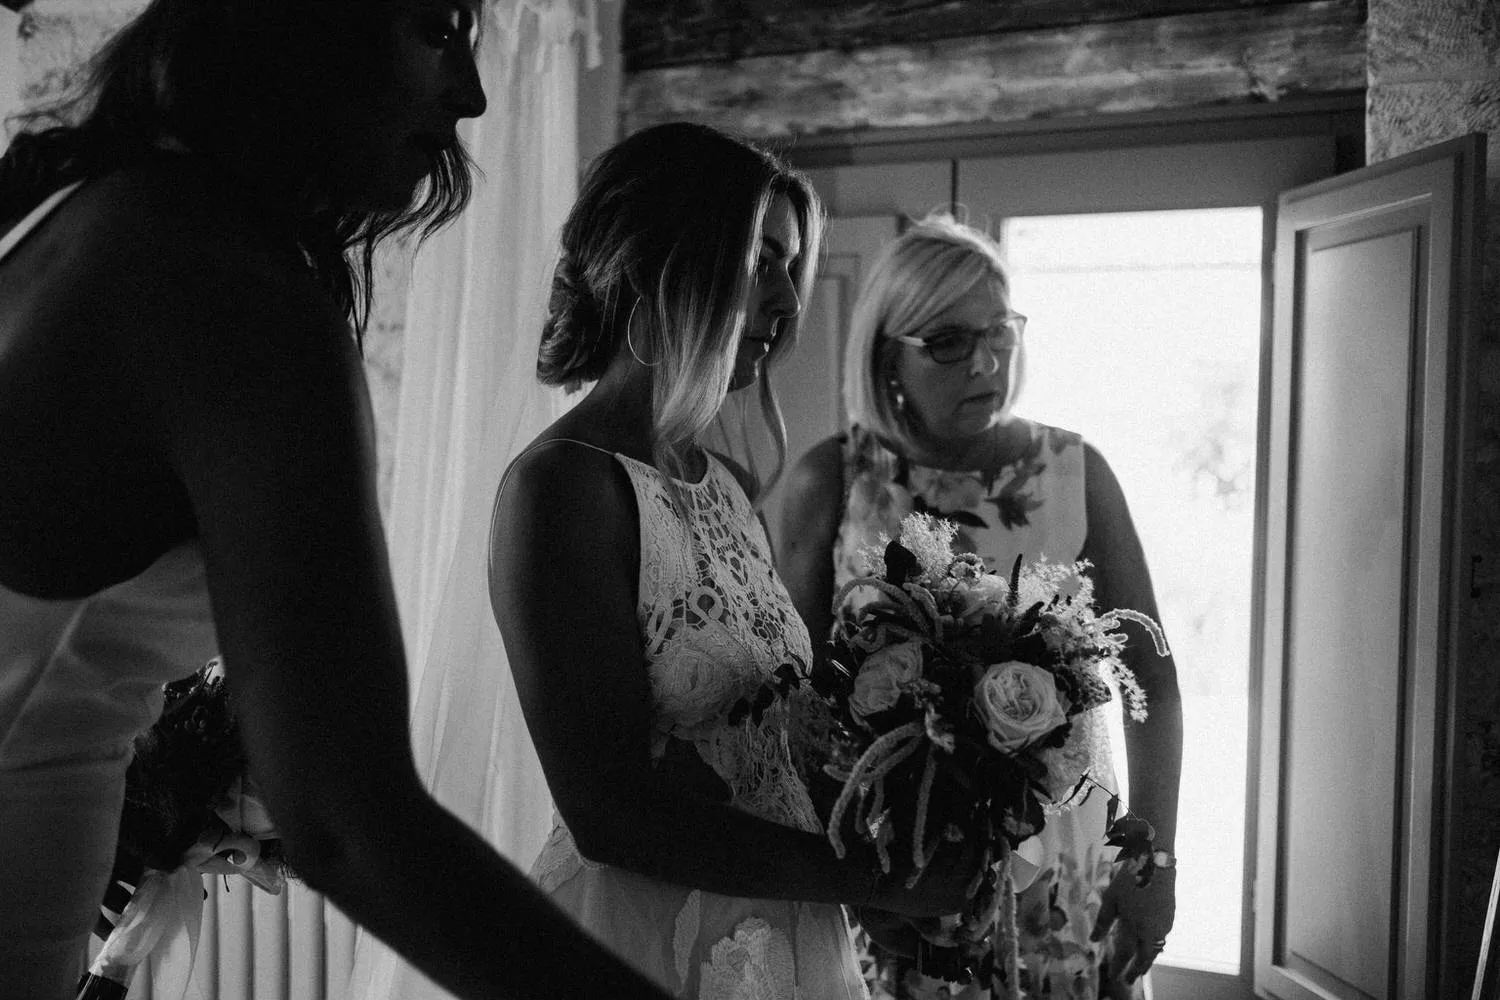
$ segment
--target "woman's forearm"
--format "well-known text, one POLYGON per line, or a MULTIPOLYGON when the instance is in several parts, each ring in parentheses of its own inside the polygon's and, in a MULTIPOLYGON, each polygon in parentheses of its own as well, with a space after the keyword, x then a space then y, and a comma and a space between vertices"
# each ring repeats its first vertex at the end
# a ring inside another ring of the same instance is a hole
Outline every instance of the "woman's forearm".
POLYGON ((504 860, 473 831, 420 792, 359 824, 349 823, 302 859, 309 882, 355 920, 457 997, 472 998, 559 996, 664 998, 664 994, 589 937, 516 868, 504 860))
POLYGON ((857 904, 867 901, 876 887, 875 857, 854 844, 842 859, 838 857, 824 834, 806 832, 771 822, 699 796, 680 794, 669 788, 656 787, 600 796, 583 808, 567 809, 560 804, 581 854, 588 858, 677 884, 733 896, 857 904))
POLYGON ((1171 683, 1158 684, 1148 687, 1148 719, 1143 723, 1136 723, 1127 716, 1124 727, 1131 800, 1128 805, 1132 812, 1150 822, 1156 831, 1155 842, 1160 849, 1175 849, 1182 750, 1182 722, 1181 701, 1174 675, 1171 683))

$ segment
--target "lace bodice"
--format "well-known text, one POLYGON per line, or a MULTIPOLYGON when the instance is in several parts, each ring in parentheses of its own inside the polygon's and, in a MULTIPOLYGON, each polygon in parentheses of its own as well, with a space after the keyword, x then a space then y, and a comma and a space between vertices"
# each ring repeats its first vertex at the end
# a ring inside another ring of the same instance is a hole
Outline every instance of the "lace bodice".
MULTIPOLYGON (((730 788, 730 806, 774 823, 810 832, 822 829, 788 747, 788 702, 778 699, 759 718, 735 708, 756 695, 784 664, 805 675, 812 654, 807 633, 772 565, 767 536, 734 474, 714 458, 698 484, 668 480, 652 466, 616 454, 631 481, 638 507, 640 552, 637 614, 652 698, 651 752, 658 763, 672 737, 690 744, 730 788)), ((583 858, 559 816, 531 872, 542 889, 589 930, 675 996, 695 1000, 867 1000, 841 908, 834 904, 735 897, 669 883, 583 858)))
POLYGON ((713 459, 699 484, 677 482, 677 489, 689 512, 680 514, 664 477, 653 466, 619 455, 631 479, 639 511, 641 545, 637 615, 645 646, 654 708, 652 752, 658 758, 671 735, 691 743, 731 789, 733 806, 765 819, 809 831, 822 829, 803 785, 795 773, 787 743, 784 707, 778 703, 758 723, 748 718, 730 724, 730 712, 742 698, 751 699, 777 668, 787 663, 805 675, 811 656, 807 631, 773 569, 767 536, 737 480, 719 461, 713 459))

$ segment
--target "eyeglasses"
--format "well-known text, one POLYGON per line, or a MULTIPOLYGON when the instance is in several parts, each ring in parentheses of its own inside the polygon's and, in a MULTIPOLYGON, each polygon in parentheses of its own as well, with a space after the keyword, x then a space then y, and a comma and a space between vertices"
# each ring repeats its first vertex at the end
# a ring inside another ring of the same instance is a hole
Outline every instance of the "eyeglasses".
POLYGON ((993 351, 1012 350, 1019 348, 1028 318, 1020 313, 1010 313, 988 327, 978 328, 955 325, 940 326, 924 338, 905 334, 891 339, 923 349, 938 364, 959 364, 972 358, 981 337, 993 351))

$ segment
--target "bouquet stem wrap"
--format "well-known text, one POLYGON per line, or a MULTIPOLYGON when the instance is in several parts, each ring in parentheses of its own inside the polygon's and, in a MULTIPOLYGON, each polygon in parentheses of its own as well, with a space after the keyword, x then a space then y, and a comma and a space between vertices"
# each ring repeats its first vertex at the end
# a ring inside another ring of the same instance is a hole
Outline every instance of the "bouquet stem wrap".
POLYGON ((204 896, 203 875, 236 875, 274 895, 281 891, 287 875, 275 826, 249 773, 223 679, 222 661, 213 660, 194 675, 166 686, 166 706, 159 720, 135 741, 135 755, 128 771, 115 868, 106 895, 107 910, 121 913, 80 987, 79 1000, 123 1000, 137 967, 145 963, 151 971, 155 1000, 181 1000, 188 995, 200 933, 204 896), (122 905, 118 900, 129 885, 134 887, 122 905))
POLYGON ((90 968, 81 997, 108 997, 107 983, 120 984, 115 996, 123 998, 137 967, 145 963, 152 971, 153 995, 164 1000, 181 1000, 186 996, 200 936, 203 901, 202 878, 196 868, 182 867, 170 872, 147 869, 115 927, 90 968))

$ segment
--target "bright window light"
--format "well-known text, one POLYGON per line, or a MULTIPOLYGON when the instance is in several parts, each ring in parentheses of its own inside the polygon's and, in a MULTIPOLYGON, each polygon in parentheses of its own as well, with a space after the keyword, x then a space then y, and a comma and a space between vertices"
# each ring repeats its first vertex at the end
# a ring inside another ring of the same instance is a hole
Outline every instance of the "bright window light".
MULTIPOLYGON (((1173 646, 1184 700, 1184 762, 1176 852, 1181 857, 1176 924, 1161 963, 1225 972, 1239 971, 1243 877, 1254 480, 1262 278, 1262 212, 1250 208, 1016 218, 1004 221, 999 235, 1011 268, 1013 308, 1029 316, 1027 385, 1016 410, 1024 416, 1079 431, 1103 453, 1121 482, 1148 559, 1164 627, 1173 646)), ((1116 759, 1124 782, 1124 754, 1116 715, 1116 759)))

